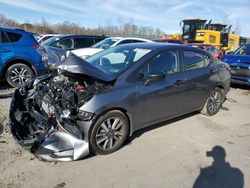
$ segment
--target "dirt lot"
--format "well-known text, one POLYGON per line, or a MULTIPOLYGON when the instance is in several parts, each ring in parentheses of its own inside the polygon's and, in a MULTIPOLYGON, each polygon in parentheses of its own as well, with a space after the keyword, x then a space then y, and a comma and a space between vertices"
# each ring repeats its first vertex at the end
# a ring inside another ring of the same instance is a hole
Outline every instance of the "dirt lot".
MULTIPOLYGON (((85 159, 73 162, 50 163, 40 161, 27 151, 19 147, 12 138, 6 125, 9 102, 9 99, 0 99, 0 115, 3 122, 4 128, 3 132, 0 136, 0 187, 52 187, 60 188, 67 187, 150 187, 192 187, 196 181, 195 187, 214 187, 219 183, 219 187, 228 187, 227 182, 232 187, 240 187, 244 180, 244 187, 250 187, 250 90, 236 88, 232 88, 228 96, 231 100, 225 102, 221 111, 216 115, 212 117, 207 117, 200 114, 193 114, 157 125, 143 130, 136 133, 134 137, 130 138, 130 142, 118 151, 110 155, 102 156, 91 156, 85 159), (221 146, 213 153, 213 157, 205 155, 207 151, 211 151, 214 146, 221 146), (226 153, 226 164, 224 160, 223 147, 226 153)), ((0 133, 2 132, 0 124, 0 133)))

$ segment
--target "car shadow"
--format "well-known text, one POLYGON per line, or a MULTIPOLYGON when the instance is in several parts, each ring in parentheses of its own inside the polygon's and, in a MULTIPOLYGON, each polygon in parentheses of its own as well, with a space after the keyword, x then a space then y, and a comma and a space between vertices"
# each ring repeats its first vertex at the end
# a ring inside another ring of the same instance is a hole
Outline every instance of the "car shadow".
POLYGON ((15 88, 11 86, 6 82, 2 81, 0 81, 0 99, 3 99, 12 97, 15 90, 15 88))
POLYGON ((12 89, 13 87, 8 84, 8 83, 4 81, 0 81, 0 90, 8 89, 12 89))
POLYGON ((236 89, 249 90, 250 90, 250 86, 248 85, 243 85, 235 84, 231 84, 231 87, 236 89))
POLYGON ((160 123, 154 124, 144 128, 140 129, 133 133, 133 135, 128 138, 125 143, 125 145, 131 144, 132 141, 137 138, 141 136, 145 133, 152 130, 159 128, 163 126, 166 126, 170 124, 184 119, 195 115, 199 114, 199 112, 194 112, 178 117, 174 118, 170 120, 164 121, 160 123))
POLYGON ((229 162, 226 162, 226 153, 224 148, 220 146, 216 146, 210 151, 206 152, 207 157, 212 157, 214 161, 213 161, 212 165, 207 167, 203 168, 200 169, 200 173, 194 183, 193 188, 243 188, 244 186, 244 175, 241 171, 240 169, 232 167, 231 166, 229 162))

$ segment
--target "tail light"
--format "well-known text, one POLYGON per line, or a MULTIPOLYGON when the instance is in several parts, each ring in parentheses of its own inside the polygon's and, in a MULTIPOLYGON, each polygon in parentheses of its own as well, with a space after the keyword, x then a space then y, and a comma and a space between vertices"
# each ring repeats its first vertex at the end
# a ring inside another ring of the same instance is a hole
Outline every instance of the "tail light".
POLYGON ((40 47, 39 46, 37 43, 37 45, 33 45, 32 48, 36 49, 40 47))

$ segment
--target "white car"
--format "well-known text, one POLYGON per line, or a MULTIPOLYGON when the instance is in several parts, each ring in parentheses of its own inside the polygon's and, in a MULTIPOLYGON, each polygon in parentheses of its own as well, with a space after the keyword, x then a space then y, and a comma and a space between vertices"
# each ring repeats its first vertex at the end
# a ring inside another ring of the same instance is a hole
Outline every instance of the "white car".
POLYGON ((97 43, 91 47, 89 48, 84 48, 78 49, 71 51, 71 52, 80 57, 84 59, 97 53, 101 51, 109 48, 115 46, 123 44, 133 43, 144 42, 153 42, 153 41, 146 39, 141 38, 125 37, 109 37, 97 43))
POLYGON ((44 35, 38 39, 38 42, 41 43, 48 39, 57 35, 59 34, 46 34, 44 35))

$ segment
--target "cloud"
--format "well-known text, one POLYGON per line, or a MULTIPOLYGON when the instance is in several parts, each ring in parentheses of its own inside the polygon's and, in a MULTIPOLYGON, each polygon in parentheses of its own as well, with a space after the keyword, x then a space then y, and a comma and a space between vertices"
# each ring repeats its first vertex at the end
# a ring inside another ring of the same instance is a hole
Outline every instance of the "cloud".
POLYGON ((22 12, 17 18, 18 19, 32 15, 34 20, 41 20, 42 17, 49 21, 53 21, 53 23, 64 20, 68 20, 72 22, 77 22, 83 26, 90 27, 95 27, 99 24, 104 24, 108 20, 112 23, 117 23, 117 19, 124 20, 130 20, 132 19, 135 24, 149 26, 156 28, 164 29, 167 31, 180 31, 179 23, 182 19, 193 18, 211 19, 215 22, 219 22, 223 23, 232 24, 234 29, 236 24, 240 25, 242 35, 250 36, 249 24, 250 22, 249 12, 250 2, 249 0, 234 0, 230 1, 226 0, 208 0, 188 0, 190 1, 176 0, 169 1, 161 0, 154 1, 150 0, 109 0, 105 1, 97 0, 76 0, 72 1, 68 0, 53 1, 45 0, 8 0, 10 1, 0 0, 0 3, 16 11, 12 13, 0 5, 0 12, 13 18, 13 15, 17 15, 22 12), (27 10, 24 14, 22 10, 27 10), (37 12, 35 15, 33 11, 37 12))

